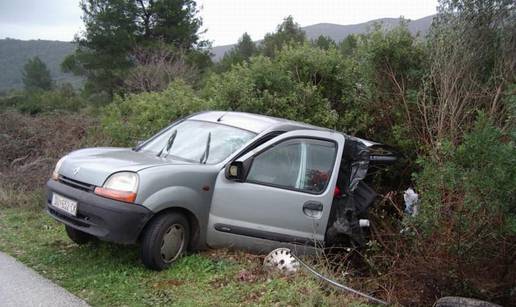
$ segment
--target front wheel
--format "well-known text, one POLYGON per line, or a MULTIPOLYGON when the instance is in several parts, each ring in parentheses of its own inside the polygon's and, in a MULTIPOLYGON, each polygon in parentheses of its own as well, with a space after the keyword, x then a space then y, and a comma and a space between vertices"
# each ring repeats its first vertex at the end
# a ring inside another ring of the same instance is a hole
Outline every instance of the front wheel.
POLYGON ((185 253, 190 239, 190 229, 188 221, 184 215, 177 213, 170 213, 161 215, 152 220, 142 235, 141 252, 141 258, 143 263, 147 268, 155 270, 162 270, 168 267, 185 253))
POLYGON ((91 235, 73 228, 67 225, 65 225, 65 230, 69 238, 74 242, 79 245, 82 245, 94 240, 96 238, 95 237, 91 235))

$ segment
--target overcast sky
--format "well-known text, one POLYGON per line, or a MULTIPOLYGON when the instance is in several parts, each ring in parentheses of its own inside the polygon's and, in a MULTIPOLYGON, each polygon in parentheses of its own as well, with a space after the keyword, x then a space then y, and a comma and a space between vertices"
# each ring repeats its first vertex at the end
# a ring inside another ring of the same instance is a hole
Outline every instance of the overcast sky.
MULTIPOLYGON (((436 13, 437 0, 197 0, 203 20, 203 28, 208 30, 202 37, 212 41, 214 46, 235 43, 243 32, 248 32, 254 40, 262 39, 265 33, 274 31, 283 18, 290 15, 302 26, 319 23, 354 24, 385 17, 396 17, 403 16, 409 19, 416 19, 436 13)), ((78 0, 0 0, 0 38, 39 39, 70 41, 82 28, 81 13, 78 0)))

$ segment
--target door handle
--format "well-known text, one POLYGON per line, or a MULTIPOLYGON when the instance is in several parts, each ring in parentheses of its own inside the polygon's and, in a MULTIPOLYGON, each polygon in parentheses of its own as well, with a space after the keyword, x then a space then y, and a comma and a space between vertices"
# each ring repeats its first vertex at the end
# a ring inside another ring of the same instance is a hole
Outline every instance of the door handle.
POLYGON ((323 211, 323 204, 319 202, 315 201, 308 201, 303 204, 303 213, 310 218, 315 219, 319 219, 322 217, 323 211))
POLYGON ((315 201, 308 201, 304 203, 303 208, 305 210, 322 211, 323 209, 323 204, 319 202, 315 201))

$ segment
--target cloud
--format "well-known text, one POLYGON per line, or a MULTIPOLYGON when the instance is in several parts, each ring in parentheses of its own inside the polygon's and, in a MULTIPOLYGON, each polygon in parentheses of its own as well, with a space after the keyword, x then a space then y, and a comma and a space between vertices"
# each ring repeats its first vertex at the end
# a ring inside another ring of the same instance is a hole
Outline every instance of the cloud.
POLYGON ((5 24, 18 25, 22 26, 31 25, 54 26, 65 26, 75 25, 79 26, 82 22, 80 18, 82 13, 79 7, 79 1, 61 0, 46 1, 38 0, 17 0, 15 1, 0 1, 0 23, 5 24))

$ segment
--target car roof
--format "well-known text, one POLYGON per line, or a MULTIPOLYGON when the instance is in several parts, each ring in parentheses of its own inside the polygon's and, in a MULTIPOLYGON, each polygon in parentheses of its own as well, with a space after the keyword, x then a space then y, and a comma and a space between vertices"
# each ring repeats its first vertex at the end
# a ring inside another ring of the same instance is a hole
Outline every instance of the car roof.
POLYGON ((287 130, 305 129, 316 130, 328 130, 328 129, 303 123, 285 119, 251 113, 227 111, 210 111, 206 112, 198 113, 189 118, 192 119, 224 124, 253 132, 258 134, 266 130, 273 130, 284 127, 289 129, 287 130))
POLYGON ((379 144, 375 142, 355 137, 350 136, 344 133, 333 130, 300 122, 269 116, 243 112, 225 111, 207 111, 192 115, 189 119, 199 120, 223 124, 250 131, 258 134, 264 131, 287 131, 303 129, 337 132, 343 134, 348 139, 355 139, 361 141, 368 147, 379 144))

